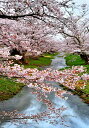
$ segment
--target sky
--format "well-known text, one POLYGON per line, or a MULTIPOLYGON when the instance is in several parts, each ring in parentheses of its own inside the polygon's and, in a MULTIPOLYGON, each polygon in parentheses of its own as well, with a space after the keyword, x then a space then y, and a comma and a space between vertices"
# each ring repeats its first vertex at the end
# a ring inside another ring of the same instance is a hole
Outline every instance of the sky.
MULTIPOLYGON (((75 2, 79 4, 81 4, 85 3, 89 5, 89 0, 72 0, 75 2)), ((64 1, 62 0, 57 0, 60 1, 64 1)))
POLYGON ((72 0, 75 2, 79 4, 81 4, 85 3, 89 5, 89 0, 72 0))
MULTIPOLYGON (((89 9, 89 0, 72 0, 78 5, 87 4, 89 9)), ((57 40, 63 40, 63 38, 59 33, 56 37, 57 40)), ((79 14, 79 10, 76 10, 76 14, 79 14)), ((64 1, 62 0, 57 0, 60 1, 64 1)), ((89 15, 89 14, 87 15, 88 17, 89 15)))

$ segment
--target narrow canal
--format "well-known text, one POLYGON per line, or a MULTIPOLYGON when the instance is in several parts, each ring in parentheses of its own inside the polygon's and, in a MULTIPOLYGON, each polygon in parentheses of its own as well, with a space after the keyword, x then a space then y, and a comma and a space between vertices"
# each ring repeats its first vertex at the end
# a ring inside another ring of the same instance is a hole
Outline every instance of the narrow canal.
MULTIPOLYGON (((69 125, 69 128, 89 128, 89 106, 87 104, 83 103, 82 99, 81 99, 76 95, 70 95, 66 94, 66 96, 69 98, 66 100, 64 100, 60 98, 55 97, 54 94, 51 94, 49 98, 54 103, 56 107, 60 107, 63 106, 67 107, 67 111, 66 109, 63 114, 69 116, 66 116, 66 118, 67 122, 65 124, 69 125)), ((5 111, 10 111, 17 110, 22 113, 32 114, 36 114, 36 113, 45 111, 46 109, 45 105, 43 103, 39 102, 36 100, 36 96, 31 93, 29 93, 33 90, 27 87, 24 87, 22 91, 12 98, 6 101, 0 102, 0 111, 7 110, 5 111)), ((66 126, 58 124, 53 125, 48 123, 44 121, 39 121, 39 123, 34 123, 34 122, 30 120, 30 124, 25 124, 15 125, 10 122, 7 122, 3 121, 0 126, 0 128, 66 128, 66 126)), ((59 69, 65 67, 66 67, 65 61, 63 55, 62 57, 62 53, 61 55, 57 55, 52 61, 51 65, 49 67, 53 69, 59 69)), ((57 83, 51 83, 53 84, 60 87, 57 83)))

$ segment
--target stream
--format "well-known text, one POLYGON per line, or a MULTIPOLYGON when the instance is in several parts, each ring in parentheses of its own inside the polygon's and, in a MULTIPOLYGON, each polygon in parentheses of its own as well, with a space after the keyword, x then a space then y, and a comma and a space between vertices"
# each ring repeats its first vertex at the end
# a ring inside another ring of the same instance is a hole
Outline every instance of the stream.
MULTIPOLYGON (((67 94, 65 95, 69 98, 66 100, 64 100, 60 98, 54 96, 54 94, 51 94, 50 96, 50 100, 54 103, 56 107, 60 107, 63 106, 67 107, 67 111, 66 109, 63 113, 65 115, 70 115, 68 116, 67 116, 67 120, 66 124, 69 125, 69 128, 89 128, 89 105, 84 103, 83 102, 81 98, 78 97, 80 96, 75 95, 71 95, 67 94)), ((0 102, 0 111, 10 111, 17 110, 22 113, 33 114, 35 114, 46 110, 46 108, 44 104, 36 100, 36 96, 31 93, 29 93, 33 90, 27 87, 24 87, 21 92, 20 91, 17 95, 10 99, 2 102, 0 102)), ((31 119, 30 124, 24 124, 16 125, 10 122, 7 122, 3 121, 0 126, 0 128, 67 128, 66 126, 58 124, 52 125, 54 124, 50 124, 44 121, 39 121, 39 123, 33 122, 31 119)), ((59 69, 65 67, 66 67, 65 60, 62 55, 64 54, 55 56, 55 57, 52 61, 51 65, 47 67, 54 69, 59 69)), ((54 82, 53 84, 56 86, 59 86, 59 88, 61 88, 60 86, 55 84, 58 84, 54 82)))

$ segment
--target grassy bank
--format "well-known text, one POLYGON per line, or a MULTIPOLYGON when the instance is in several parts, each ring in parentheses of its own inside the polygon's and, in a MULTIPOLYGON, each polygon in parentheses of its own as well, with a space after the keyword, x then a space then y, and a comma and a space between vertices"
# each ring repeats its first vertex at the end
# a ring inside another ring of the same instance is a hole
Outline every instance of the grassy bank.
POLYGON ((20 91, 24 85, 25 84, 15 82, 14 79, 10 79, 6 77, 0 77, 0 101, 6 100, 12 97, 20 91))
POLYGON ((79 55, 75 54, 67 54, 65 58, 67 66, 68 65, 69 66, 73 66, 84 65, 85 63, 85 61, 81 59, 81 57, 79 55))
POLYGON ((40 67, 47 66, 51 64, 52 60, 54 57, 55 56, 59 53, 55 53, 51 54, 50 53, 46 53, 44 54, 38 58, 36 59, 29 58, 28 63, 29 64, 25 64, 24 67, 25 68, 38 68, 39 70, 40 67))
POLYGON ((73 66, 81 66, 81 65, 86 68, 86 71, 83 73, 88 73, 89 75, 89 65, 86 65, 86 62, 83 60, 82 60, 80 56, 76 54, 66 54, 65 58, 66 62, 66 63, 68 67, 66 67, 60 70, 68 69, 72 67, 73 66))
MULTIPOLYGON (((81 59, 81 57, 79 55, 75 54, 76 55, 72 54, 67 54, 65 58, 66 62, 66 64, 69 66, 60 70, 71 69, 73 65, 74 66, 81 66, 81 65, 85 67, 86 68, 84 72, 77 75, 79 75, 80 76, 86 73, 89 74, 89 65, 85 65, 85 61, 81 59)), ((79 80, 81 81, 77 81, 76 86, 75 84, 76 87, 74 91, 72 90, 71 90, 74 94, 78 94, 84 101, 84 102, 89 103, 89 80, 85 81, 86 80, 79 80), (81 87, 85 84, 86 84, 85 88, 83 88, 81 87)), ((65 89, 69 90, 71 89, 68 89, 66 86, 65 89)))

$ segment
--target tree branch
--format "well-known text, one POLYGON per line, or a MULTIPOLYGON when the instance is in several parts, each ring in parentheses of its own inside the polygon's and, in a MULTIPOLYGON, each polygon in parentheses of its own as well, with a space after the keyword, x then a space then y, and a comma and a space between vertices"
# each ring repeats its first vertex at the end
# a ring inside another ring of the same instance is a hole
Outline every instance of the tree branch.
POLYGON ((16 20, 16 19, 29 16, 37 18, 37 16, 41 16, 40 15, 32 13, 33 14, 29 14, 19 15, 4 15, 6 14, 0 15, 0 18, 6 19, 7 17, 7 19, 16 20))

